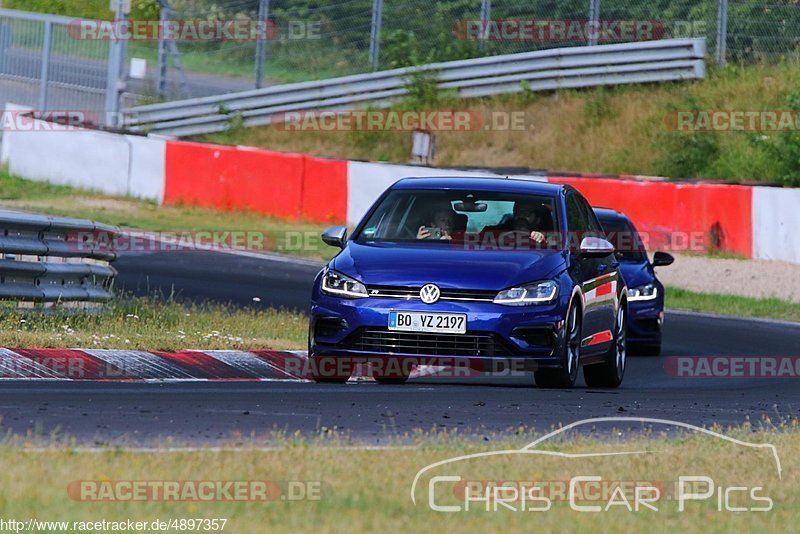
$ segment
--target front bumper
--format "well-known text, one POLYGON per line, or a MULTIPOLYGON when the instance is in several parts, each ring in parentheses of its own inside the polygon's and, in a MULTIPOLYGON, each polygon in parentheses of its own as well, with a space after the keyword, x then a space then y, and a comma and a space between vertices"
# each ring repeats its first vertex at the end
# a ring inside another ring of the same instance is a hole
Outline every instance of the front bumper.
POLYGON ((636 301, 628 303, 628 341, 631 344, 646 345, 656 345, 661 343, 662 335, 662 328, 664 320, 663 301, 658 299, 651 302, 645 301, 636 301))
POLYGON ((510 368, 528 370, 559 366, 558 351, 564 339, 564 318, 566 313, 559 301, 551 305, 518 307, 504 306, 488 302, 470 302, 442 301, 429 305, 417 300, 392 299, 388 298, 341 299, 317 293, 312 306, 309 346, 311 355, 349 358, 355 361, 371 361, 389 358, 410 361, 416 364, 466 366, 475 369, 499 371, 510 368), (467 315, 467 334, 415 334, 389 331, 387 327, 389 314, 393 310, 408 310, 430 312, 463 313, 467 315))

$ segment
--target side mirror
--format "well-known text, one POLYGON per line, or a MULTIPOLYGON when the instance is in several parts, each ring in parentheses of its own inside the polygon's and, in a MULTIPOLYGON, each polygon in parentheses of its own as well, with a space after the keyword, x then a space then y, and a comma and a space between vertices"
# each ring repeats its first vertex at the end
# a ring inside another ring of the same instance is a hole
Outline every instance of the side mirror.
POLYGON ((615 248, 608 240, 598 237, 586 237, 582 239, 580 246, 579 252, 582 256, 591 257, 603 257, 614 253, 615 248))
POLYGON ((674 263, 674 258, 671 254, 659 251, 655 252, 652 264, 655 267, 668 266, 674 263))
POLYGON ((346 226, 337 226, 326 229, 321 235, 322 241, 328 245, 340 248, 344 248, 348 231, 346 226))

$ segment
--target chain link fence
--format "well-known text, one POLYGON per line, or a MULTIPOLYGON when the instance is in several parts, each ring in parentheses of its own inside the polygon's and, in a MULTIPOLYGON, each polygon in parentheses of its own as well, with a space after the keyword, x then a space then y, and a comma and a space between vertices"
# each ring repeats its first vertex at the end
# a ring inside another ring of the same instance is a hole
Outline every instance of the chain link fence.
POLYGON ((117 56, 110 39, 78 39, 69 28, 71 18, 29 14, 0 8, 0 99, 43 109, 80 109, 106 111, 114 108, 105 97, 107 89, 120 92, 126 104, 238 92, 267 85, 327 78, 427 63, 553 48, 681 37, 706 37, 709 51, 720 62, 748 63, 797 58, 800 41, 800 2, 792 0, 508 0, 146 0, 155 3, 164 24, 176 22, 181 29, 204 22, 223 27, 232 23, 249 22, 244 35, 229 36, 220 31, 212 38, 177 38, 170 41, 151 34, 127 40, 117 56), (138 65, 138 76, 130 77, 132 60, 138 65), (266 20, 263 33, 253 24, 266 20), (117 78, 111 71, 120 68, 117 78))
POLYGON ((12 102, 39 110, 82 110, 100 115, 104 109, 108 74, 107 69, 108 43, 103 41, 84 41, 74 39, 69 30, 70 18, 31 14, 0 9, 0 95, 3 102, 12 102))
POLYGON ((255 42, 205 42, 177 43, 187 72, 207 72, 243 79, 256 86, 257 62, 262 62, 266 84, 318 79, 425 63, 561 47, 686 37, 706 37, 709 51, 721 61, 752 62, 796 57, 800 36, 800 1, 784 0, 767 3, 755 0, 488 0, 330 0, 322 3, 297 0, 217 0, 212 3, 201 0, 169 0, 174 20, 200 19, 229 20, 259 17, 266 3, 270 29, 262 56, 255 42), (723 48, 717 46, 720 31, 726 32, 723 48))

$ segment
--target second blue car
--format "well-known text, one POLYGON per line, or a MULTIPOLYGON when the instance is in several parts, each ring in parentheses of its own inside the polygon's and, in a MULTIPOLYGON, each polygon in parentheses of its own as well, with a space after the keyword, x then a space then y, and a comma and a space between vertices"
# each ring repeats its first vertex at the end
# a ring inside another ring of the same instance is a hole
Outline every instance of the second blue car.
POLYGON ((663 284, 658 280, 654 268, 671 265, 674 261, 673 255, 663 252, 655 252, 652 263, 648 258, 644 244, 637 230, 629 218, 621 212, 604 208, 595 208, 594 210, 605 230, 608 240, 615 245, 616 255, 621 264, 622 275, 628 287, 628 340, 633 350, 644 355, 659 355, 662 347, 662 329, 664 321, 664 308, 665 290, 663 284))

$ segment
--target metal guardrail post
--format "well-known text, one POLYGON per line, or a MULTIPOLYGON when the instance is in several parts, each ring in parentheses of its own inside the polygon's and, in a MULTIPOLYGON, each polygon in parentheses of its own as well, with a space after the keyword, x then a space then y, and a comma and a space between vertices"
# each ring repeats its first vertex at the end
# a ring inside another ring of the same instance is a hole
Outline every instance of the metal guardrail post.
POLYGON ((270 86, 262 89, 142 106, 126 109, 126 124, 134 130, 155 132, 178 136, 204 134, 227 130, 233 113, 240 113, 246 127, 270 124, 290 111, 329 109, 335 106, 342 109, 356 109, 360 106, 388 107, 408 93, 408 78, 416 73, 436 73, 439 89, 456 90, 461 98, 469 98, 519 92, 526 88, 533 91, 697 79, 704 79, 706 50, 704 37, 634 42, 595 46, 571 47, 475 58, 312 81, 270 86), (232 113, 219 113, 221 105, 232 113))
POLYGON ((727 46, 727 34, 728 12, 728 0, 718 0, 718 4, 716 46, 716 61, 719 66, 726 64, 727 46))
POLYGON ((383 0, 373 0, 373 5, 371 26, 369 58, 373 72, 379 68, 380 38, 381 31, 383 4, 383 0))
POLYGON ((260 89, 263 85, 264 71, 264 64, 266 60, 266 48, 269 31, 268 23, 269 11, 269 0, 259 0, 259 25, 263 25, 264 29, 264 35, 258 35, 256 43, 256 81, 255 85, 256 89, 260 89))
POLYGON ((117 256, 115 248, 121 235, 118 228, 96 223, 92 221, 0 210, 0 300, 13 301, 20 303, 89 303, 109 301, 112 297, 111 288, 117 272, 110 264, 117 256))
POLYGON ((52 37, 52 22, 44 22, 44 33, 41 64, 40 83, 40 87, 38 105, 40 111, 46 111, 48 104, 49 74, 52 37))
POLYGON ((588 46, 594 46, 598 44, 599 19, 600 17, 600 0, 589 0, 589 4, 588 23, 589 31, 588 46))

